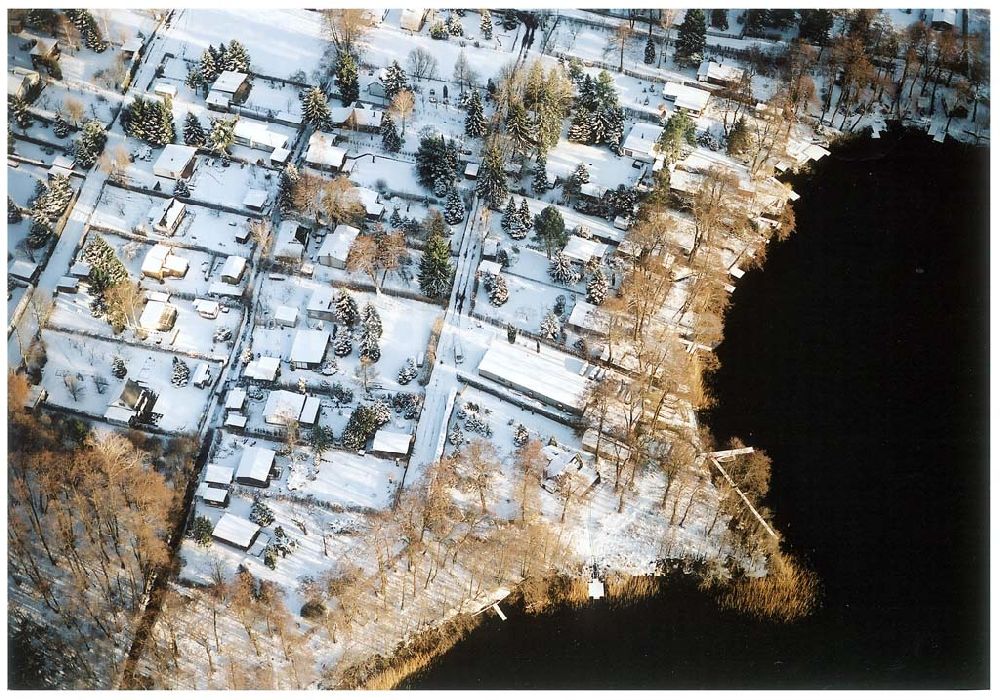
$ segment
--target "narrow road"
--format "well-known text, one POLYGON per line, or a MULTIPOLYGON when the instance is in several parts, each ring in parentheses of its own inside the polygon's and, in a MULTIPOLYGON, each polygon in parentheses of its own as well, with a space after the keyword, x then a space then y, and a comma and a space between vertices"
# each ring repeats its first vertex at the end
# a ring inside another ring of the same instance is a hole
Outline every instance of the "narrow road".
POLYGON ((482 204, 476 194, 460 241, 454 281, 437 350, 437 364, 432 371, 432 378, 425 390, 424 406, 417 426, 414 448, 402 487, 415 483, 420 477, 426 467, 438 459, 437 453, 442 433, 447 429, 445 413, 450 392, 458 386, 454 349, 456 341, 460 339, 465 317, 469 314, 472 304, 472 292, 483 236, 481 217, 482 204))

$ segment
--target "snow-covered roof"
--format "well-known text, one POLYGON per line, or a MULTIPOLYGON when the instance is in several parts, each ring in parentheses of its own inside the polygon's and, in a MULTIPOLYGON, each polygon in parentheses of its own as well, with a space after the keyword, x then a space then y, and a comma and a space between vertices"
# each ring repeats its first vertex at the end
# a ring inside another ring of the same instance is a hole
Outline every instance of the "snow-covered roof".
POLYGON ((171 98, 175 98, 177 94, 177 90, 176 86, 166 83, 157 83, 154 87, 154 94, 166 96, 171 98))
POLYGON ((224 504, 229 494, 228 489, 209 486, 207 482, 201 482, 196 489, 196 495, 200 497, 207 502, 219 505, 224 504))
POLYGON ((298 310, 296 307, 280 305, 275 310, 275 320, 284 325, 293 325, 296 323, 298 315, 298 310))
POLYGON ((204 362, 198 364, 193 373, 191 379, 192 383, 197 386, 208 382, 211 376, 208 364, 204 362))
POLYGON ((346 263, 351 248, 355 240, 360 233, 360 229, 344 224, 339 224, 334 231, 326 236, 318 252, 318 260, 322 265, 326 259, 342 263, 346 263))
POLYGON ((483 242, 483 256, 494 257, 498 254, 499 240, 493 237, 487 237, 483 242))
POLYGON ((582 374, 587 368, 587 364, 577 358, 547 349, 542 352, 530 352, 522 347, 504 342, 496 342, 488 349, 478 367, 479 374, 521 391, 552 405, 578 413, 590 381, 582 374))
POLYGON ((304 247, 301 241, 296 237, 301 226, 295 220, 283 220, 279 226, 275 238, 274 251, 275 257, 288 257, 301 258, 304 251, 304 247))
POLYGON ((703 175, 698 174, 679 169, 675 169, 671 174, 670 181, 670 189, 693 195, 698 192, 704 179, 703 175))
POLYGON ((266 401, 263 414, 266 422, 273 424, 283 424, 289 420, 297 420, 301 412, 305 399, 305 395, 284 390, 275 390, 270 392, 266 401))
POLYGON ((209 463, 206 468, 205 482, 213 483, 228 484, 232 482, 234 474, 234 468, 222 466, 214 463, 209 463))
POLYGON ((8 275, 26 281, 30 281, 37 271, 39 266, 35 263, 21 259, 16 259, 8 266, 8 275))
POLYGON ((380 126, 383 115, 383 111, 373 108, 367 108, 356 105, 345 107, 335 107, 330 109, 330 113, 331 123, 336 126, 344 126, 354 128, 364 127, 371 128, 375 128, 380 126))
POLYGON ((251 361, 244 370, 244 376, 254 379, 269 381, 273 381, 276 377, 280 368, 280 359, 278 358, 265 356, 251 361))
POLYGON ((479 263, 478 270, 479 274, 499 275, 503 269, 499 262, 488 260, 483 260, 479 263))
POLYGON ((334 145, 336 137, 332 134, 317 131, 312 134, 309 140, 308 148, 305 159, 307 163, 316 165, 340 168, 344 163, 347 154, 346 150, 334 145))
POLYGON ((72 276, 61 276, 57 282, 56 288, 61 291, 76 292, 79 285, 79 279, 72 276))
POLYGON ((210 106, 216 106, 224 108, 228 108, 232 99, 229 94, 211 89, 206 98, 206 103, 210 106))
POLYGON ((144 298, 148 301, 170 302, 170 296, 169 292, 148 289, 144 291, 144 298))
POLYGON ((248 79, 248 75, 245 73, 227 70, 222 72, 211 86, 211 90, 223 93, 235 93, 243 84, 248 79))
POLYGON ((266 482, 275 457, 275 452, 269 449, 257 446, 251 446, 243 450, 236 473, 236 479, 248 479, 259 482, 266 482))
POLYGON ((236 412, 228 412, 225 420, 224 425, 228 427, 244 428, 248 421, 248 417, 236 412))
POLYGON ((166 177, 175 177, 182 171, 183 171, 190 161, 195 158, 197 150, 196 147, 176 144, 167 144, 155 163, 153 168, 154 174, 166 177))
POLYGON ((243 201, 243 206, 249 208, 262 209, 267 200, 267 192, 262 189, 249 189, 243 201))
POLYGON ((676 107, 699 113, 703 111, 712 93, 706 91, 674 82, 667 82, 664 87, 663 92, 663 96, 668 99, 672 99, 676 107))
POLYGON ((652 157, 654 148, 664 129, 658 125, 647 122, 637 122, 630 130, 623 144, 623 148, 626 152, 642 154, 652 157))
POLYGON ((270 156, 270 159, 273 164, 282 164, 286 163, 292 153, 289 149, 282 147, 274 149, 270 156))
POLYGON ((480 163, 476 162, 469 162, 466 166, 464 173, 465 177, 475 178, 478 176, 478 172, 480 167, 480 163))
POLYGON ((220 274, 220 277, 240 280, 247 265, 247 260, 241 256, 231 255, 227 257, 220 274))
POLYGON ((75 261, 70 270, 70 274, 77 277, 82 278, 89 276, 91 269, 91 265, 83 261, 75 261))
POLYGON ((599 333, 604 333, 607 329, 607 313, 603 311, 598 307, 583 300, 578 300, 575 304, 567 322, 570 326, 581 329, 599 333))
POLYGON ((309 395, 306 399, 299 415, 299 421, 306 425, 313 425, 316 421, 320 407, 320 398, 309 395))
POLYGON ((331 287, 319 287, 313 291, 307 304, 307 313, 312 312, 325 312, 329 310, 334 298, 334 289, 331 287))
POLYGON ((400 28, 413 31, 419 31, 424 18, 427 13, 426 9, 407 8, 402 10, 400 17, 400 28))
POLYGON ((581 194, 596 199, 601 199, 607 190, 607 188, 597 183, 590 182, 582 185, 580 189, 581 194))
POLYGON ((317 364, 323 360, 330 337, 330 330, 301 329, 296 331, 290 353, 290 362, 295 363, 317 364))
POLYGON ((213 537, 224 541, 244 549, 249 547, 260 530, 259 526, 246 519, 227 512, 223 514, 213 530, 213 537))
POLYGON ((742 68, 729 64, 714 62, 716 61, 707 60, 702 62, 698 69, 697 76, 700 81, 711 80, 726 83, 734 83, 738 82, 742 79, 745 72, 742 68))
POLYGON ((173 250, 170 246, 158 243, 148 251, 141 266, 141 270, 144 275, 154 277, 161 277, 165 272, 174 275, 183 277, 186 273, 189 265, 186 259, 173 254, 173 250))
POLYGON ((573 235, 568 238, 566 246, 563 248, 562 253, 571 260, 576 262, 585 263, 596 257, 602 257, 607 253, 608 245, 593 239, 587 239, 573 235))
POLYGON ((161 201, 150 208, 149 215, 149 220, 155 226, 162 226, 168 229, 173 229, 178 220, 184 213, 186 208, 184 203, 174 198, 170 198, 161 201))
POLYGON ((225 408, 229 410, 241 410, 245 402, 247 395, 246 389, 240 387, 236 387, 227 392, 225 403, 225 408))
POLYGON ((413 437, 411 433, 401 433, 384 429, 380 429, 375 434, 373 442, 372 451, 392 455, 404 456, 408 454, 413 437))
POLYGON ((173 305, 159 301, 148 301, 145 306, 139 320, 140 327, 147 330, 163 330, 167 329, 171 326, 176 315, 176 309, 173 305))
POLYGON ((949 9, 935 9, 932 16, 932 24, 945 23, 954 26, 956 25, 957 15, 957 10, 953 8, 949 9))
POLYGON ((193 302, 193 306, 198 313, 203 316, 209 318, 215 318, 218 314, 220 310, 220 304, 216 301, 205 299, 195 299, 193 302))
POLYGON ((355 187, 351 190, 360 200, 366 211, 366 215, 371 216, 378 217, 383 214, 385 209, 384 205, 378 202, 379 193, 370 189, 362 187, 355 187))
POLYGON ((143 44, 142 39, 136 36, 128 40, 123 44, 121 48, 123 52, 135 52, 141 49, 143 44))
POLYGON ((238 139, 244 139, 252 143, 267 146, 272 149, 285 147, 288 140, 287 136, 279 132, 269 129, 267 123, 247 118, 241 118, 235 123, 233 134, 238 139))

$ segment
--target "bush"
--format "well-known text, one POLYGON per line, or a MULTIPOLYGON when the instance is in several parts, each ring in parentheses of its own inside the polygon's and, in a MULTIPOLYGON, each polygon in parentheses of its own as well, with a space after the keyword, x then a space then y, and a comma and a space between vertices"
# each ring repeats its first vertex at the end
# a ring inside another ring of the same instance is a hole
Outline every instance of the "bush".
POLYGON ((307 601, 303 605, 300 611, 300 616, 309 620, 318 620, 324 618, 326 611, 326 605, 321 601, 315 598, 307 601))
POLYGON ((213 527, 211 521, 206 517, 202 516, 198 516, 195 520, 192 527, 192 536, 196 543, 202 546, 207 546, 211 544, 213 527))

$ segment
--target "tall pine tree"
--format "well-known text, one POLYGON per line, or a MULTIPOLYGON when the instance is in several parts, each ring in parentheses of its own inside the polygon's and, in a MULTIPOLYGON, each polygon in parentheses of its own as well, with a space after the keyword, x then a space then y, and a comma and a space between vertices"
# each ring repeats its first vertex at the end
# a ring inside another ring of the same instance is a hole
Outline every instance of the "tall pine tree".
POLYGON ((489 208, 499 210, 506 198, 508 191, 503 156, 499 146, 495 143, 490 143, 485 147, 483 161, 478 173, 477 192, 489 208))
POLYGON ((427 242, 420 262, 418 278, 422 292, 427 296, 433 298, 442 298, 446 296, 450 289, 452 269, 448 242, 443 238, 435 235, 430 237, 427 242))
POLYGON ((391 117, 389 111, 387 110, 383 112, 381 127, 381 132, 383 147, 386 151, 393 153, 399 152, 403 143, 394 121, 391 117))
POLYGON ((358 98, 360 93, 359 88, 357 63, 351 54, 343 50, 339 55, 335 70, 335 81, 340 92, 343 105, 346 106, 354 103, 358 98))
POLYGON ((184 141, 187 146, 204 146, 206 142, 206 135, 203 127, 197 116, 193 112, 188 112, 185 118, 184 129, 184 141))
POLYGON ((302 114, 306 122, 320 129, 327 128, 331 120, 331 115, 324 92, 318 87, 312 87, 303 91, 301 99, 302 105, 302 114))
POLYGON ((706 20, 704 10, 700 9, 691 9, 686 12, 684 20, 679 28, 676 42, 675 55, 677 61, 682 65, 697 65, 701 60, 706 41, 706 20))
POLYGON ((483 112, 483 107, 479 91, 475 89, 471 91, 467 106, 467 113, 465 123, 465 131, 467 136, 478 138, 482 137, 486 132, 487 124, 483 112))
POLYGON ((408 88, 408 83, 405 71, 395 59, 385 70, 383 84, 387 99, 391 101, 398 93, 408 88))

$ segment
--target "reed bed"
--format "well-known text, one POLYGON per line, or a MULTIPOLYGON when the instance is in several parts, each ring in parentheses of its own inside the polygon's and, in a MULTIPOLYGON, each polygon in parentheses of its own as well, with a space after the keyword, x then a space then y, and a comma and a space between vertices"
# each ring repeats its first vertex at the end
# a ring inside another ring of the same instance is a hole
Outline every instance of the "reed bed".
POLYGON ((818 576, 787 554, 777 552, 772 556, 768 576, 736 580, 722 589, 719 601, 722 606, 757 618, 789 623, 805 617, 815 610, 819 602, 820 584, 818 576))

